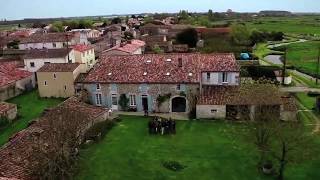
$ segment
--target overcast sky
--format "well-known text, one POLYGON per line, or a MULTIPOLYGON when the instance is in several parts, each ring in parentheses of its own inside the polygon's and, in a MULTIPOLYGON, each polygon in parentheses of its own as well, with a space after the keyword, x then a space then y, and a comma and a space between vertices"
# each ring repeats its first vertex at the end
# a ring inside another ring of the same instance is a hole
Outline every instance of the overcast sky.
POLYGON ((9 19, 36 18, 59 17, 82 16, 118 14, 128 14, 150 12, 176 12, 182 9, 188 10, 192 12, 203 12, 211 9, 214 11, 225 11, 230 8, 235 11, 244 12, 256 12, 262 10, 285 10, 297 12, 320 12, 320 0, 0 0, 0 19, 9 19))

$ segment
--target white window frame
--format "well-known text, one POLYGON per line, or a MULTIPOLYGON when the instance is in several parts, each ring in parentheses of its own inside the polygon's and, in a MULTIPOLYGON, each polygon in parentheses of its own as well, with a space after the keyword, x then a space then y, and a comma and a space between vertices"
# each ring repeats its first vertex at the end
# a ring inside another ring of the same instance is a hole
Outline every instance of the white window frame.
POLYGON ((53 73, 53 79, 57 79, 57 77, 56 73, 53 73))
POLYGON ((30 62, 30 67, 33 68, 35 67, 35 62, 30 62), (33 65, 32 66, 32 64, 33 64, 33 65))
POLYGON ((102 94, 101 93, 97 93, 96 95, 95 93, 95 99, 96 105, 101 106, 102 104, 102 94))
POLYGON ((130 94, 129 97, 129 105, 132 106, 136 106, 137 105, 136 100, 136 95, 134 94, 130 94))
POLYGON ((222 83, 228 83, 228 73, 227 72, 223 72, 222 75, 222 83))
POLYGON ((52 43, 53 47, 56 48, 57 46, 57 44, 56 43, 52 43))
POLYGON ((44 82, 44 86, 48 86, 46 79, 44 82))

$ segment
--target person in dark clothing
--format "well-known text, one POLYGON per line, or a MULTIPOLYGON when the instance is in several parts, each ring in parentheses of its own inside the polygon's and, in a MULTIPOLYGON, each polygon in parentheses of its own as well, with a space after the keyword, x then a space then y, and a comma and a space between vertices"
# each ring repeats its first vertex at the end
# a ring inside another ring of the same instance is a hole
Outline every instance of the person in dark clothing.
POLYGON ((176 134, 176 124, 175 120, 172 120, 172 133, 175 134, 176 134))

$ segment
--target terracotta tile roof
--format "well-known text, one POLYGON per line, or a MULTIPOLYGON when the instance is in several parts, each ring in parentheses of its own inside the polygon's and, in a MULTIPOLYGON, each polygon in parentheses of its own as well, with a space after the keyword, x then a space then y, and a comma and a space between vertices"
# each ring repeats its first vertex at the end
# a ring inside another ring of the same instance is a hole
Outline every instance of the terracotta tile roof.
POLYGON ((227 34, 231 33, 231 28, 229 27, 213 28, 199 27, 195 29, 197 30, 196 31, 199 33, 206 33, 210 34, 208 33, 223 34, 227 34))
POLYGON ((78 45, 76 45, 72 47, 75 51, 82 52, 84 52, 88 50, 93 49, 93 46, 86 45, 80 44, 78 45))
POLYGON ((277 89, 277 87, 271 88, 266 91, 265 85, 256 84, 253 86, 248 86, 243 84, 239 86, 209 86, 203 87, 203 94, 201 94, 198 100, 199 105, 282 105, 281 99, 281 95, 277 89))
POLYGON ((67 40, 67 36, 68 34, 68 39, 70 42, 72 38, 75 37, 76 34, 74 33, 35 33, 28 37, 23 39, 20 43, 22 44, 31 43, 36 43, 53 42, 66 42, 67 40))
POLYGON ((17 81, 33 75, 32 73, 18 68, 20 63, 21 62, 15 61, 11 62, 0 62, 0 87, 13 83, 17 81))
POLYGON ((91 83, 97 82, 104 83, 182 83, 180 82, 189 83, 200 83, 199 76, 201 72, 212 72, 216 71, 221 72, 239 72, 239 67, 233 54, 146 54, 144 55, 118 56, 103 56, 93 69, 89 73, 84 82, 91 83), (179 67, 178 59, 182 59, 182 67, 179 67))
POLYGON ((16 105, 14 104, 9 103, 5 102, 0 102, 0 118, 1 116, 2 115, 6 113, 6 112, 16 107, 16 105))
MULTIPOLYGON (((80 126, 86 128, 94 120, 101 115, 107 112, 106 108, 99 107, 95 107, 91 105, 80 102, 77 98, 73 97, 67 100, 61 104, 57 107, 49 110, 40 118, 27 128, 19 132, 10 138, 9 142, 0 148, 0 177, 7 178, 14 178, 27 180, 31 179, 35 179, 31 173, 38 164, 38 152, 33 149, 36 147, 42 146, 47 148, 50 153, 54 153, 58 144, 52 144, 57 141, 50 141, 48 137, 52 136, 52 135, 57 127, 51 127, 55 125, 51 123, 53 114, 62 116, 59 118, 55 117, 54 121, 65 120, 66 113, 61 113, 67 111, 69 115, 71 114, 75 115, 80 113, 82 115, 75 119, 80 126)), ((64 124, 68 126, 69 122, 64 124)))
POLYGON ((25 56, 24 54, 24 59, 42 59, 59 58, 65 58, 72 50, 73 49, 68 49, 65 48, 61 49, 35 49, 27 50, 25 56))
POLYGON ((119 47, 115 47, 107 50, 105 52, 111 51, 114 50, 122 51, 127 53, 131 53, 131 54, 133 53, 140 48, 146 45, 145 44, 143 41, 138 40, 128 41, 125 45, 119 47))
POLYGON ((48 63, 50 64, 46 64, 41 67, 37 72, 72 72, 80 66, 80 64, 78 63, 48 63))
POLYGON ((281 99, 284 110, 285 111, 289 111, 296 112, 298 109, 296 102, 294 97, 290 96, 282 96, 281 99))

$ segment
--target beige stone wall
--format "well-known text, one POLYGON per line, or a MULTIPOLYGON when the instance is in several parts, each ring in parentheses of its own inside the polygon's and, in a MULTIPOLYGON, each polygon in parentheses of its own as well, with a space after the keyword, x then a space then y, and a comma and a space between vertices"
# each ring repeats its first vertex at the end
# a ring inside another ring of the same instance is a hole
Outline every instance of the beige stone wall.
POLYGON ((297 116, 296 112, 288 111, 284 111, 280 113, 280 119, 284 121, 297 121, 297 116))
POLYGON ((226 106, 224 105, 197 105, 196 108, 197 119, 225 119, 226 117, 226 106))
MULTIPOLYGON (((170 112, 171 108, 171 99, 168 99, 166 102, 162 103, 161 107, 159 108, 158 109, 156 100, 159 95, 163 95, 171 93, 171 98, 174 97, 179 97, 181 92, 176 89, 178 84, 144 84, 146 85, 138 84, 116 84, 117 88, 116 92, 111 91, 112 89, 110 84, 101 84, 101 90, 97 91, 94 88, 95 84, 86 84, 85 83, 84 88, 88 90, 89 94, 89 96, 93 97, 95 93, 101 93, 103 98, 111 95, 112 94, 116 94, 119 96, 122 94, 134 94, 138 96, 141 95, 147 95, 151 97, 153 101, 153 103, 152 107, 148 107, 154 110, 160 112, 170 112), (146 86, 145 92, 142 88, 140 90, 141 86, 146 86)), ((187 103, 187 111, 188 113, 191 108, 192 104, 194 104, 195 97, 199 94, 198 90, 200 85, 196 84, 186 84, 185 87, 185 91, 187 103)), ((92 98, 91 101, 93 102, 92 98)))
POLYGON ((54 77, 54 72, 37 72, 38 84, 38 86, 40 97, 61 97, 65 98, 73 96, 75 94, 74 81, 74 76, 72 72, 55 72, 56 76, 56 80, 54 77), (47 83, 47 85, 45 85, 45 80, 47 83))
POLYGON ((14 120, 15 118, 16 120, 17 114, 17 106, 15 106, 15 107, 11 109, 8 111, 7 112, 7 119, 10 121, 14 120))

